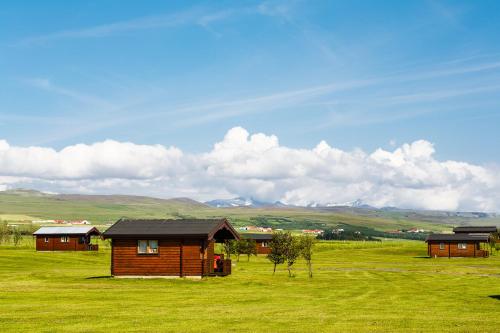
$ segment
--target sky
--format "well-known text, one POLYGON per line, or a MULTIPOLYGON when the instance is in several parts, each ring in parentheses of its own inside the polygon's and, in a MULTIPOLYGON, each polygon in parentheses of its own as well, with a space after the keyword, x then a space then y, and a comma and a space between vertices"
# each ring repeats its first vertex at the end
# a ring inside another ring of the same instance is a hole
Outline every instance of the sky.
POLYGON ((168 197, 185 196, 200 200, 241 196, 268 201, 282 201, 290 204, 341 203, 357 200, 379 207, 394 206, 403 208, 500 211, 500 3, 496 1, 229 1, 200 2, 177 1, 106 1, 75 2, 61 1, 3 1, 0 5, 0 190, 22 187, 57 193, 134 194, 168 197))

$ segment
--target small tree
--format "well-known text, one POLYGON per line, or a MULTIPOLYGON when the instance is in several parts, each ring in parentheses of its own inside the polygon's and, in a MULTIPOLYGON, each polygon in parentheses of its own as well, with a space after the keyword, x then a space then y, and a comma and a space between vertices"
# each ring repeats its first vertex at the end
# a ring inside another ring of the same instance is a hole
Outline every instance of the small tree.
POLYGON ((239 261, 240 254, 241 255, 247 255, 248 262, 251 255, 255 255, 257 254, 256 249, 256 244, 254 240, 250 239, 245 239, 245 238, 236 242, 236 247, 235 245, 237 257, 237 261, 239 261))
POLYGON ((3 243, 8 243, 10 236, 10 232, 8 226, 6 222, 2 222, 1 224, 0 222, 0 244, 3 243))
POLYGON ((242 254, 244 254, 245 248, 244 250, 244 245, 240 240, 235 242, 235 253, 237 257, 237 262, 239 262, 240 256, 242 254))
POLYGON ((287 269, 289 274, 289 278, 293 276, 292 271, 292 267, 295 262, 300 256, 302 252, 301 245, 302 245, 300 239, 291 235, 291 233, 287 232, 284 238, 285 252, 284 252, 287 265, 287 269))
POLYGON ((307 236, 302 236, 300 240, 301 242, 301 248, 302 252, 301 254, 307 264, 309 273, 309 277, 312 278, 312 259, 313 249, 316 242, 315 238, 309 235, 305 235, 307 236))
POLYGON ((256 241, 252 239, 246 239, 245 249, 245 253, 247 256, 247 261, 249 261, 250 256, 253 255, 257 256, 257 252, 256 241))
POLYGON ((223 244, 223 249, 227 259, 231 259, 231 254, 236 254, 236 249, 237 245, 235 240, 225 240, 223 244))
POLYGON ((282 264, 286 261, 285 254, 285 233, 279 232, 274 233, 270 242, 269 241, 270 252, 267 256, 268 260, 272 262, 274 266, 273 271, 273 275, 275 274, 276 268, 278 264, 282 264))
POLYGON ((21 232, 18 227, 15 227, 13 231, 13 241, 15 246, 18 246, 22 239, 22 235, 21 232))
POLYGON ((495 235, 490 236, 489 241, 490 253, 493 254, 493 249, 495 249, 495 251, 499 251, 497 249, 497 245, 498 237, 495 233, 495 235))

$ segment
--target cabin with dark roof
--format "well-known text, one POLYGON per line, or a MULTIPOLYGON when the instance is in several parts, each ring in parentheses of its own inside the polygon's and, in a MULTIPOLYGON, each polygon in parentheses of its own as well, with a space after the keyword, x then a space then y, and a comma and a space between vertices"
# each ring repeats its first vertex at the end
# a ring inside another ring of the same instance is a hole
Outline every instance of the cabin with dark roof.
POLYGON ((490 241, 491 237, 489 234, 477 234, 457 233, 455 234, 431 234, 427 237, 426 241, 428 245, 428 256, 433 257, 488 257, 489 253, 487 249, 487 245, 490 241))
POLYGON ((259 254, 269 254, 271 251, 270 244, 270 240, 271 242, 273 234, 255 233, 243 233, 245 234, 241 234, 242 238, 251 239, 255 241, 256 243, 256 253, 259 254))
POLYGON ((33 235, 36 239, 36 251, 98 251, 98 244, 91 244, 92 236, 100 236, 101 234, 97 228, 90 226, 79 226, 77 227, 42 227, 33 233, 33 235))
POLYGON ((232 226, 227 219, 191 219, 169 220, 135 220, 121 219, 103 233, 103 239, 111 239, 112 252, 111 257, 111 275, 118 277, 184 277, 223 276, 231 274, 231 260, 225 259, 223 255, 215 253, 215 243, 221 243, 227 240, 239 240, 239 235, 232 226))
POLYGON ((488 235, 492 236, 495 240, 498 240, 499 236, 498 228, 495 226, 461 226, 453 228, 453 232, 456 234, 461 234, 482 235, 488 235))

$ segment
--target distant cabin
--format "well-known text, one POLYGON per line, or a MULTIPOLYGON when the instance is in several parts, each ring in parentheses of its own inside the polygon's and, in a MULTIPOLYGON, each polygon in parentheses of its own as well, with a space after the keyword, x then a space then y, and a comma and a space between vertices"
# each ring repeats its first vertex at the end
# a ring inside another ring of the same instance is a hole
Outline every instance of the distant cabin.
POLYGON ((98 251, 98 244, 91 244, 92 236, 100 236, 101 234, 97 228, 90 226, 80 226, 76 227, 42 227, 33 233, 36 238, 36 251, 98 251))
POLYGON ((489 253, 487 249, 487 244, 490 240, 491 235, 477 234, 458 233, 454 234, 431 234, 427 237, 426 241, 428 245, 428 255, 431 257, 488 257, 489 253))
POLYGON ((495 226, 462 226, 458 227, 454 227, 453 232, 456 234, 460 234, 481 235, 489 235, 493 237, 494 237, 494 239, 498 240, 499 236, 498 228, 495 226))
POLYGON ((105 239, 111 239, 112 252, 111 257, 111 275, 118 277, 142 277, 146 276, 167 277, 195 277, 221 275, 222 276, 231 274, 231 260, 225 259, 223 255, 215 253, 215 243, 222 243, 226 240, 238 240, 239 236, 227 219, 192 219, 170 220, 136 220, 120 219, 102 234, 105 239))
POLYGON ((250 239, 255 240, 256 244, 256 250, 257 254, 269 254, 271 251, 270 246, 270 242, 272 239, 273 234, 268 234, 248 233, 244 233, 246 234, 241 234, 242 238, 250 239))

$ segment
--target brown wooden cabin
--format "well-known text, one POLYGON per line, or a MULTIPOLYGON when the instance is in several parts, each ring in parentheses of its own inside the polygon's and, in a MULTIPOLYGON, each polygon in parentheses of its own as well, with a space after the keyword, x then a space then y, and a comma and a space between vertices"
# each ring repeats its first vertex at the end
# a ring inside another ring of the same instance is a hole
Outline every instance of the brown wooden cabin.
POLYGON ((192 219, 170 220, 133 220, 121 219, 103 233, 103 239, 112 239, 111 274, 117 277, 141 277, 148 276, 165 277, 169 276, 178 277, 224 276, 231 274, 231 260, 224 259, 223 255, 215 253, 215 243, 221 243, 226 240, 239 239, 239 236, 227 219, 192 219))
POLYGON ((272 239, 273 234, 267 234, 261 233, 263 234, 255 233, 244 233, 246 234, 241 234, 242 238, 252 239, 255 240, 256 244, 256 250, 257 254, 269 254, 271 251, 269 244, 272 239))
POLYGON ((453 232, 456 234, 460 234, 481 235, 490 235, 496 241, 500 240, 499 239, 499 235, 498 228, 495 226, 461 226, 453 228, 453 232))
POLYGON ((36 251, 98 251, 98 244, 91 244, 92 236, 100 236, 101 234, 97 228, 90 226, 74 226, 70 227, 42 227, 33 233, 36 238, 36 251))
POLYGON ((431 257, 488 257, 490 253, 486 250, 487 244, 490 240, 490 235, 476 235, 457 233, 459 234, 430 234, 426 240, 428 247, 428 255, 431 257))

